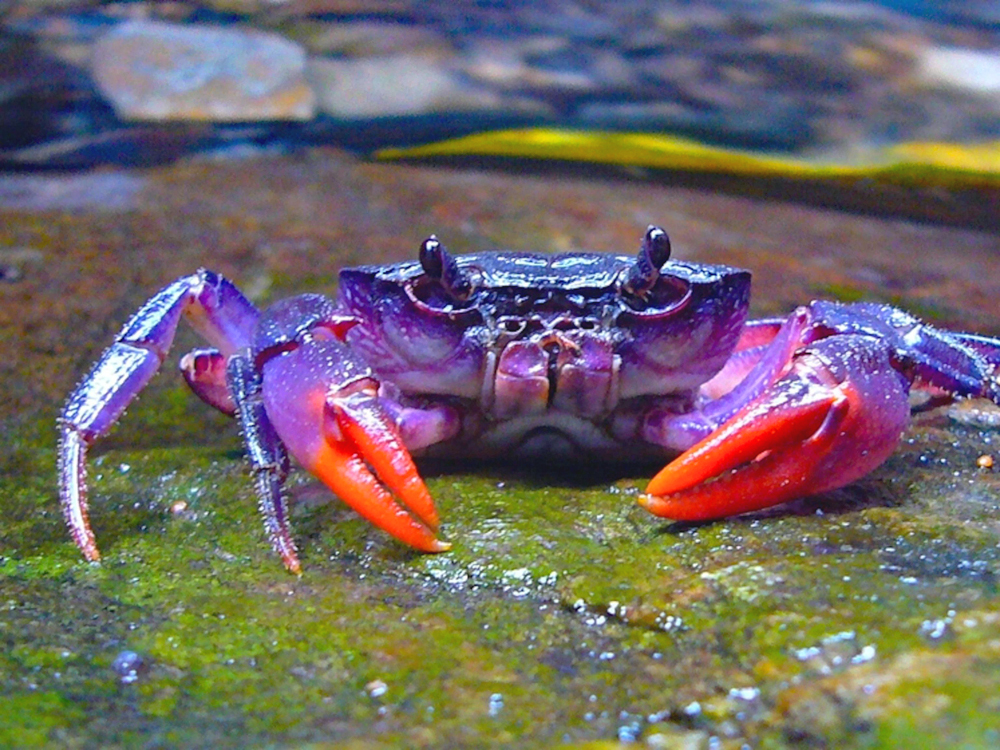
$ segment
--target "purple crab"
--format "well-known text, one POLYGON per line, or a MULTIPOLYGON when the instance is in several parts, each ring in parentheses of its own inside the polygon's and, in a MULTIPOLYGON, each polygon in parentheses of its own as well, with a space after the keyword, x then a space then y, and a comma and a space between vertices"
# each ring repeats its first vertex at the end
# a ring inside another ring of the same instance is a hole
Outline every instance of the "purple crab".
POLYGON ((282 491, 291 455, 369 521, 416 549, 437 553, 451 546, 437 537, 438 516, 411 456, 645 461, 680 454, 654 477, 639 502, 657 516, 680 520, 707 520, 752 511, 849 484, 881 464, 893 451, 909 421, 909 389, 929 389, 938 400, 977 396, 1000 402, 1000 340, 932 328, 897 308, 871 303, 812 302, 782 319, 747 321, 751 273, 740 269, 670 260, 670 240, 661 228, 649 226, 637 256, 572 253, 557 255, 503 252, 453 256, 433 236, 422 243, 417 261, 343 269, 336 300, 310 293, 283 300, 260 312, 228 279, 204 269, 166 285, 139 309, 69 398, 60 415, 59 475, 61 504, 73 538, 89 561, 100 557, 89 523, 85 471, 87 448, 106 433, 165 360, 182 316, 215 348, 191 351, 179 361, 184 378, 200 399, 240 421, 268 536, 290 572, 301 572, 282 491))

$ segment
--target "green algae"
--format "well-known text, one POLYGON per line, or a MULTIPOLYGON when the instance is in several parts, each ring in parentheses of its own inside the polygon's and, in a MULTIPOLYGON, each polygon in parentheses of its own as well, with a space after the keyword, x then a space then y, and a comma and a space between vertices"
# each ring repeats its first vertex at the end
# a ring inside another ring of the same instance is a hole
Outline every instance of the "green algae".
POLYGON ((997 729, 992 712, 975 708, 991 694, 988 679, 896 680, 894 692, 916 691, 928 704, 948 706, 922 717, 905 710, 869 711, 860 686, 850 709, 831 710, 823 682, 894 669, 899 658, 974 658, 981 672, 995 664, 995 622, 978 615, 996 606, 997 539, 988 528, 926 513, 932 495, 899 505, 879 475, 853 490, 791 506, 791 511, 692 527, 665 525, 634 505, 643 476, 584 476, 484 467, 467 474, 432 466, 428 477, 454 551, 433 557, 411 553, 352 515, 301 472, 290 481, 305 575, 289 577, 266 544, 243 464, 224 429, 220 445, 98 451, 92 463, 95 526, 105 557, 100 565, 85 564, 65 537, 41 462, 26 475, 3 477, 11 511, 0 526, 6 539, 24 538, 22 546, 6 550, 0 568, 0 631, 6 636, 2 690, 27 718, 11 730, 27 744, 280 744, 336 739, 374 745, 478 745, 484 741, 543 743, 670 734, 784 746, 804 738, 817 745, 886 747, 935 726, 971 746, 997 729), (124 649, 140 654, 144 665, 133 684, 123 684, 111 663, 124 649))

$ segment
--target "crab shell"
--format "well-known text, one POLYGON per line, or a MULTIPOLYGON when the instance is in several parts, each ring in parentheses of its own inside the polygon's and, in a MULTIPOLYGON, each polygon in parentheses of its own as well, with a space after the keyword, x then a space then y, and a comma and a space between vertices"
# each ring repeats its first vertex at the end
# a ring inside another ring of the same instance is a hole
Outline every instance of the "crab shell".
POLYGON ((341 311, 360 320, 347 334, 347 340, 383 380, 394 385, 404 397, 460 400, 466 404, 464 439, 438 444, 432 453, 441 456, 507 457, 517 449, 525 457, 593 458, 636 460, 651 451, 624 437, 624 419, 659 400, 690 409, 699 388, 723 367, 734 348, 747 317, 751 273, 736 268, 671 261, 662 266, 654 285, 641 296, 628 291, 626 280, 637 259, 633 256, 574 253, 550 256, 507 252, 455 257, 459 270, 472 284, 460 300, 427 275, 418 261, 342 270, 339 297, 341 311))

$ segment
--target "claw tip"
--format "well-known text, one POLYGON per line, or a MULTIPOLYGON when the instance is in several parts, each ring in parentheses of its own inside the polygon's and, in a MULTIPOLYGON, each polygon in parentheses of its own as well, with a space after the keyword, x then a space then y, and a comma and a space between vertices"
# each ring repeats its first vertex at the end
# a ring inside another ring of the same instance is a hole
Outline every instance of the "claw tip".
POLYGON ((653 495, 646 493, 638 495, 637 502, 642 508, 655 515, 660 515, 656 513, 657 498, 653 495))

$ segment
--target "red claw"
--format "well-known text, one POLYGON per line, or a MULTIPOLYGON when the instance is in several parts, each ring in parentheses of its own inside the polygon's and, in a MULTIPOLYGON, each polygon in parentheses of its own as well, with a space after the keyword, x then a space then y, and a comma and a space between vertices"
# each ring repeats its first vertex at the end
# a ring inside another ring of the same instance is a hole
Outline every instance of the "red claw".
POLYGON ((438 519, 429 491, 420 477, 395 425, 379 406, 374 395, 362 391, 345 397, 328 396, 324 424, 324 440, 310 461, 310 470, 358 513, 399 540, 421 551, 438 552, 450 549, 451 545, 435 538, 438 519), (391 493, 396 494, 403 504, 398 503, 391 493))
POLYGON ((846 485, 880 465, 893 450, 909 417, 905 390, 879 351, 865 352, 866 342, 854 342, 856 362, 846 367, 816 354, 822 347, 794 361, 789 372, 770 387, 761 398, 747 406, 710 435, 677 458, 653 478, 639 503, 653 514, 677 520, 702 521, 758 510, 801 497, 846 485))
POLYGON ((653 514, 677 520, 694 521, 708 520, 762 509, 817 491, 813 470, 829 449, 848 412, 848 398, 830 394, 805 404, 790 405, 782 411, 763 413, 761 408, 740 413, 703 441, 676 459, 653 478, 639 502, 653 514))

